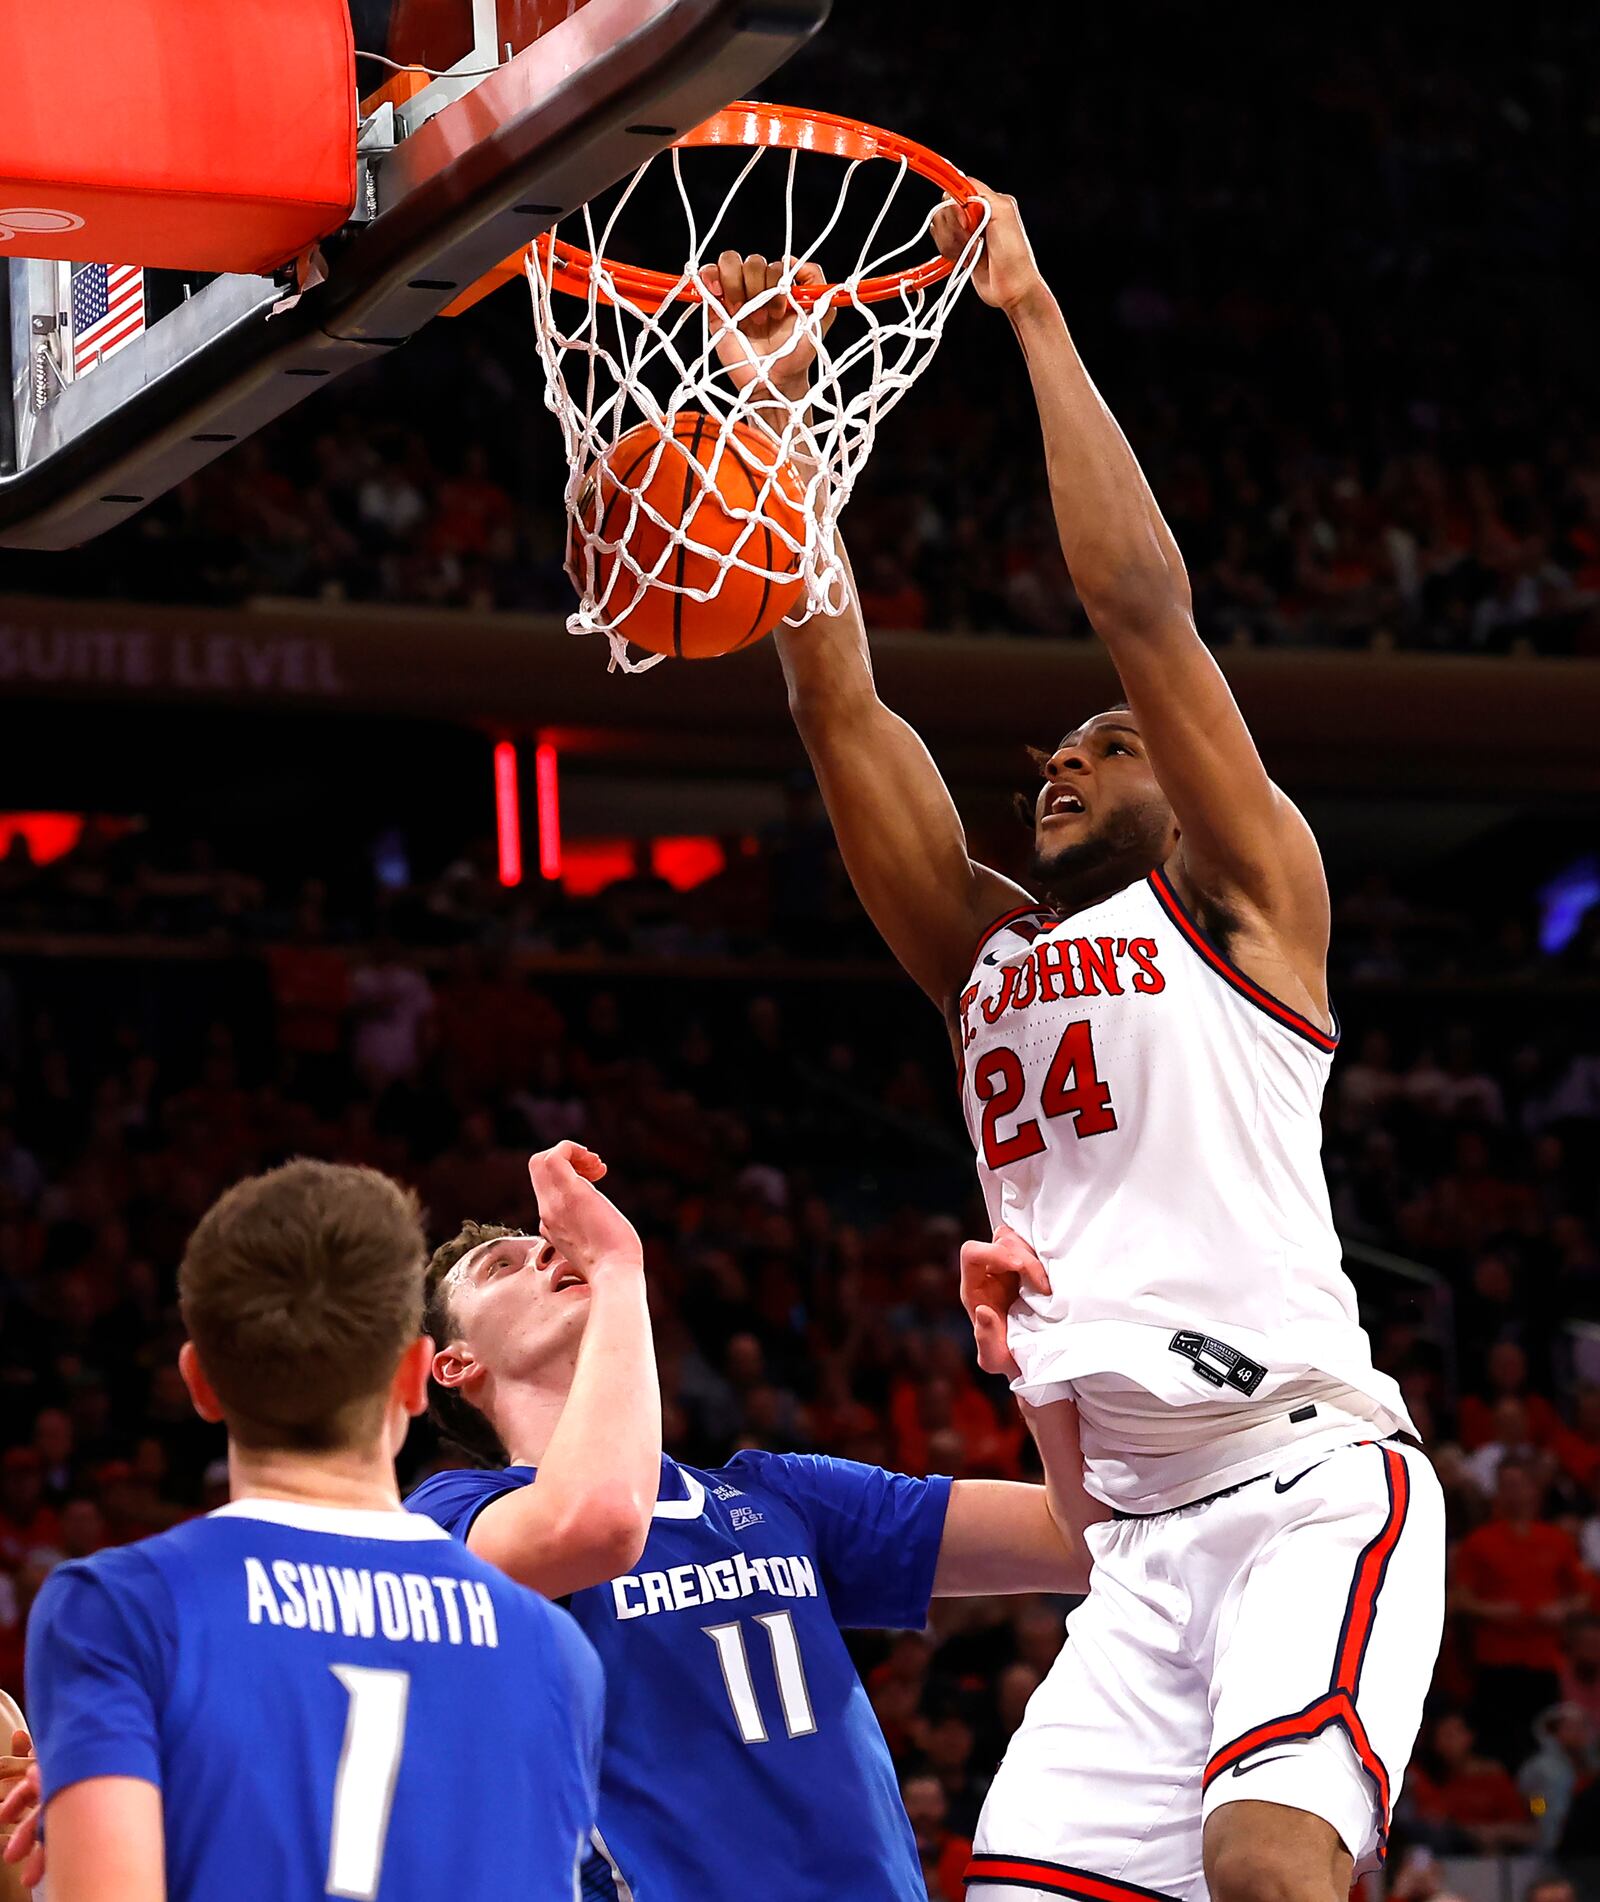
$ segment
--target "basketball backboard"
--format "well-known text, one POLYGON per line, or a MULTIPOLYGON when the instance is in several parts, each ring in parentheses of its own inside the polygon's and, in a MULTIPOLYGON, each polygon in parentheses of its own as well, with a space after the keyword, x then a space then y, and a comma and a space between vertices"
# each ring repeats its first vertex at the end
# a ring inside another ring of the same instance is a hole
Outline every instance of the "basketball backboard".
POLYGON ((832 0, 348 0, 355 42, 361 119, 358 201, 346 226, 322 245, 312 273, 201 278, 100 266, 89 270, 16 256, 17 241, 0 258, 0 342, 8 351, 8 401, 0 401, 0 546, 53 549, 76 546, 120 522, 343 371, 396 349, 502 259, 734 98, 751 93, 823 23, 832 0))

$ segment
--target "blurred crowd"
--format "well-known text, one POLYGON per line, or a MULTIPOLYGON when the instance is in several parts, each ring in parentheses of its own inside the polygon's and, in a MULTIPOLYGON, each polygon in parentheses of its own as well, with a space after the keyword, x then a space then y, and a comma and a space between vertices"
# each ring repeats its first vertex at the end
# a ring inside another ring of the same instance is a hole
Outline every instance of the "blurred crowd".
MULTIPOLYGON (((1289 9, 1230 17, 1148 1, 1075 21, 1073 55, 1047 76, 1011 55, 1030 3, 1017 0, 1007 34, 975 35, 963 15, 889 0, 819 38, 783 75, 790 96, 893 122, 1020 198, 1038 250, 1094 372, 1147 467, 1190 565, 1202 629, 1216 642, 1398 645, 1472 652, 1600 652, 1600 432, 1595 431, 1596 115, 1600 86, 1593 16, 1572 7, 1446 23, 1429 10, 1343 15, 1336 45, 1322 17, 1289 9)), ((510 290, 245 444, 100 546, 100 559, 67 574, 50 558, 0 554, 0 585, 209 600, 263 594, 546 611, 565 609, 563 466, 519 292, 510 290)), ((886 425, 846 523, 870 621, 879 626, 1056 636, 1087 633, 1055 542, 1027 379, 1003 322, 967 302, 925 381, 886 425)))
MULTIPOLYGON (((403 833, 384 831, 367 851, 344 852, 307 875, 318 841, 307 840, 287 857, 278 833, 243 834, 228 844, 162 820, 85 816, 70 850, 39 859, 20 825, 0 849, 0 913, 11 930, 106 939, 154 939, 216 954, 270 947, 270 961, 287 967, 295 945, 376 943, 436 955, 474 947, 499 957, 657 957, 721 959, 760 955, 885 963, 883 948, 851 892, 813 781, 802 773, 789 782, 781 814, 758 832, 693 842, 705 855, 688 884, 671 882, 652 862, 650 841, 615 841, 624 865, 592 890, 532 878, 510 889, 500 883, 494 841, 479 838, 417 862, 403 833)), ((1600 903, 1579 901, 1567 929, 1549 938, 1534 891, 1509 891, 1493 876, 1442 903, 1399 887, 1391 874, 1374 868, 1337 890, 1329 973, 1339 994, 1436 982, 1496 990, 1591 984, 1600 979, 1600 903)), ((1024 833, 991 829, 973 848, 987 861, 1007 868, 1018 857, 1024 833)), ((1434 1086, 1421 1076, 1407 1087, 1421 1093, 1434 1086)))
MULTIPOLYGON (((375 912, 350 891, 313 884, 288 894, 193 847, 178 865, 136 834, 131 856, 104 839, 57 863, 47 890, 8 860, 7 917, 54 934, 44 956, 16 947, 0 985, 0 1683, 17 1683, 27 1606, 58 1559, 155 1530, 225 1497, 221 1439, 191 1413, 175 1368, 174 1270, 190 1225, 228 1181, 296 1152, 369 1162, 416 1184, 442 1237, 463 1218, 531 1221, 526 1153, 568 1134, 599 1148, 645 1241, 672 1452, 708 1464, 743 1446, 813 1449, 921 1472, 1027 1475, 1031 1450, 1003 1388, 977 1372, 955 1290, 958 1243, 983 1222, 939 1024, 890 970, 846 986, 763 949, 774 905, 829 904, 826 860, 801 809, 745 875, 746 938, 717 934, 715 902, 634 880, 582 905, 546 901, 538 931, 517 936, 475 857, 375 912), (151 934, 137 959, 75 956, 65 929, 151 934), (628 951, 604 980, 539 948, 628 951)), ((1444 1479, 1451 1517, 1452 1615, 1430 1715, 1395 1828, 1401 1860, 1513 1848, 1556 1859, 1600 1853, 1600 1182, 1600 1049, 1562 1002, 1571 972, 1525 948, 1506 958, 1518 1008, 1472 1012, 1448 976, 1466 927, 1371 878, 1338 897, 1347 1031, 1327 1102, 1327 1160, 1333 1198, 1380 1362, 1400 1379, 1444 1479), (1378 953, 1445 976, 1395 992, 1352 969, 1378 953)), ((965 1845, 1002 1744, 1060 1643, 1064 1604, 1032 1598, 940 1604, 929 1632, 863 1640, 858 1653, 924 1849, 930 1896, 958 1902, 965 1845)), ((458 1456, 422 1428, 406 1449, 408 1476, 458 1456)))

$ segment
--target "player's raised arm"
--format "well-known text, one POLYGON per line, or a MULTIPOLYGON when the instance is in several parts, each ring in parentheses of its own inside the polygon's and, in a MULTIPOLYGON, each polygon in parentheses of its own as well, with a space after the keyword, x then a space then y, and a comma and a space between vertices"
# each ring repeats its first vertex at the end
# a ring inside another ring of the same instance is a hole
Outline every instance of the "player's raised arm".
MULTIPOLYGON (((458 1263, 441 1310, 448 1319, 456 1303, 474 1302, 485 1334, 524 1331, 528 1353, 558 1356, 565 1351, 560 1312, 533 1325, 502 1308, 499 1320, 493 1314, 501 1276, 540 1276, 542 1301, 571 1311, 573 1338, 581 1328, 570 1388, 552 1425, 544 1389, 536 1386, 525 1405, 513 1394, 497 1407, 498 1426, 512 1460, 537 1466, 535 1483, 500 1495, 476 1514, 466 1539, 471 1550, 515 1579, 554 1598, 610 1579, 636 1563, 648 1537, 661 1471, 661 1406, 639 1237, 625 1217, 594 1185, 606 1172, 600 1157, 567 1141, 532 1158, 530 1170, 540 1212, 542 1245, 525 1236, 502 1237, 475 1248, 458 1263)), ((462 1339, 439 1340, 434 1379, 482 1401, 487 1374, 462 1339)), ((441 1309, 437 1293, 430 1305, 430 1318, 441 1309)))
MULTIPOLYGON (((814 617, 799 629, 779 628, 776 637, 793 717, 810 756, 848 873, 865 909, 904 969, 946 1011, 969 973, 975 940, 996 917, 1027 899, 1018 886, 971 860, 956 807, 927 749, 912 728, 879 700, 852 576, 848 599, 839 615, 814 617)), ((771 380, 787 406, 804 399, 813 353, 803 338, 780 355, 795 330, 793 312, 761 297, 781 281, 780 263, 727 252, 706 275, 707 288, 740 323, 718 350, 736 384, 751 380, 755 358, 773 361, 771 380)))
POLYGON ((906 972, 947 1012, 969 973, 976 940, 997 917, 1029 901, 1020 887, 970 858, 963 826, 951 796, 924 743, 912 728, 878 699, 867 641, 851 577, 851 595, 841 615, 816 617, 798 629, 781 629, 777 637, 793 718, 810 757, 847 871, 867 913, 906 972))
MULTIPOLYGON (((1169 870, 1203 907, 1208 899, 1243 926, 1264 926, 1321 1009, 1329 907, 1319 854, 1304 818, 1268 777, 1222 673, 1196 632, 1189 582, 1182 558, 1130 446, 1082 364, 1058 305, 1038 269, 1013 201, 980 187, 992 210, 984 253, 973 282, 981 298, 1010 318, 1027 361, 1041 420, 1052 500, 1063 552, 1078 596, 1117 668, 1158 783, 1176 815, 1182 838, 1169 870)), ((935 235, 945 256, 957 254, 967 238, 962 209, 948 204, 935 216, 935 235)))

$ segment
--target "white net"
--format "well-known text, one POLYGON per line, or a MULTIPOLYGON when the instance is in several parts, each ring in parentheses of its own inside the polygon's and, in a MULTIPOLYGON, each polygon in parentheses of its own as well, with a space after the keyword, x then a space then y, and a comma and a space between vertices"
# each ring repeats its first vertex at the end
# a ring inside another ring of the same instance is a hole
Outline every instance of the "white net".
POLYGON ((607 635, 616 667, 639 672, 663 656, 634 657, 628 643, 666 595, 703 605, 731 596, 730 576, 739 570, 794 600, 785 617, 791 624, 843 606, 846 580, 835 531, 883 422, 928 364, 981 252, 986 206, 948 275, 917 269, 937 257, 928 224, 943 195, 903 157, 846 157, 839 172, 815 153, 762 145, 729 154, 676 145, 650 161, 602 208, 586 204, 565 233, 587 253, 576 281, 555 244, 535 246, 527 263, 548 405, 560 422, 568 458, 569 572, 580 598, 569 630, 607 635), (761 248, 778 270, 778 282, 732 317, 702 282, 722 251, 761 248), (675 280, 650 280, 616 258, 629 239, 629 217, 647 228, 652 253, 676 250, 661 220, 681 217, 684 266, 675 280), (768 306, 791 313, 794 329, 761 351, 741 328, 768 306), (798 350, 813 357, 805 397, 784 396, 778 382, 798 350), (809 302, 796 274, 820 266, 833 293, 809 302), (744 463, 747 480, 723 480, 726 458, 744 463), (686 481, 656 483, 666 456, 686 481), (712 158, 732 172, 706 191, 712 158))

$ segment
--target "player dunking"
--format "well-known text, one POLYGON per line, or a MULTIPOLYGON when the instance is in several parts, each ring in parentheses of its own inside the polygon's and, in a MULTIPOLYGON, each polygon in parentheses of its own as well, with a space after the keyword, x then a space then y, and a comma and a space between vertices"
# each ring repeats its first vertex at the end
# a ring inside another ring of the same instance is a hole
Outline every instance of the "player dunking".
MULTIPOLYGON (((433 1344, 419 1334, 426 1251, 414 1199, 377 1172, 303 1160, 234 1186, 201 1221, 187 1247, 178 1283, 188 1341, 179 1362, 199 1412, 228 1425, 231 1503, 167 1533, 58 1567, 42 1590, 30 1620, 26 1674, 39 1763, 3 1806, 9 1822, 42 1779, 53 1902, 274 1902, 325 1895, 369 1902, 487 1902, 508 1896, 573 1897, 595 1814, 604 1685, 596 1655, 570 1618, 401 1507, 392 1466, 410 1417, 423 1410, 433 1344)), ((31 1817, 6 1849, 33 1883, 44 1861, 31 1817)), ((536 1158, 534 1183, 548 1203, 560 1199, 562 1161, 536 1158)), ((536 1550, 548 1543, 530 1522, 523 1531, 536 1550)))
MULTIPOLYGON (((1380 1860, 1391 1804, 1413 1742, 1442 1624, 1442 1502, 1393 1381, 1374 1371, 1333 1227, 1320 1161, 1320 1103, 1337 1036, 1324 978, 1330 911, 1318 849, 1304 818, 1269 779, 1221 674, 1196 633, 1183 562, 1132 453, 1082 365, 1009 200, 995 197, 976 289, 1012 320, 1034 383, 1061 543, 1079 597, 1119 671, 1127 703, 1075 726, 1041 761, 1033 866, 1026 889, 971 860, 952 800, 918 737, 878 700, 857 608, 780 634, 791 705, 860 899, 902 964, 946 1015, 996 1242, 973 1255, 964 1289, 988 1364, 1007 1367, 1026 1399, 1076 1398, 1088 1486, 1117 1516, 1089 1532, 1095 1584, 1005 1758, 982 1816, 968 1882, 982 1902, 1053 1896, 1340 1902, 1353 1873, 1380 1860)), ((804 349, 782 356, 787 321, 769 300, 747 322, 786 399, 804 401, 804 349)), ((734 311, 777 278, 764 259, 719 259, 722 300, 734 311)), ((965 241, 961 211, 947 204, 934 221, 946 257, 965 241)))

